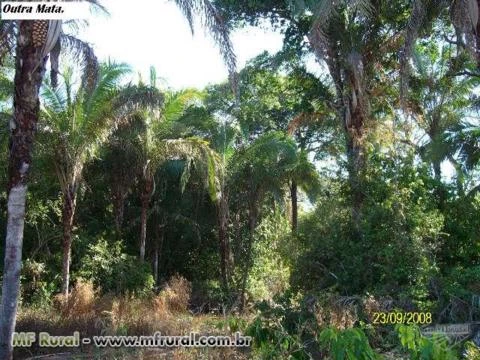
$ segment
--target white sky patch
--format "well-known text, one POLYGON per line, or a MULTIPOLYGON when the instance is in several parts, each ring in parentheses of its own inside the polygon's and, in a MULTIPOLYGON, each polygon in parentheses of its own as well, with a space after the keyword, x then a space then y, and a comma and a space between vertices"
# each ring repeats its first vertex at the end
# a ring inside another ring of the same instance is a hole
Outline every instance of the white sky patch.
MULTIPOLYGON (((228 73, 218 49, 209 35, 198 25, 192 37, 188 23, 173 1, 159 0, 139 0, 131 1, 105 0, 101 2, 109 10, 111 17, 99 15, 91 18, 89 27, 81 30, 79 37, 91 43, 99 59, 104 60, 110 58, 116 61, 129 63, 145 79, 149 79, 149 66, 155 66, 158 76, 164 79, 167 85, 176 89, 188 87, 201 88, 209 84, 226 81, 228 73)), ((266 50, 273 54, 282 48, 282 35, 277 33, 256 28, 247 28, 236 31, 231 35, 238 62, 238 69, 244 68, 245 62, 266 50)))

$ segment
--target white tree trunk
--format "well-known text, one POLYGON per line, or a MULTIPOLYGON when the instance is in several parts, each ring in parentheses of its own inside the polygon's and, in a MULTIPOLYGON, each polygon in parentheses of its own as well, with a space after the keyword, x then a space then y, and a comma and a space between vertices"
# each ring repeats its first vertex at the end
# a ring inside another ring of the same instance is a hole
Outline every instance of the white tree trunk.
POLYGON ((11 188, 8 198, 8 215, 5 254, 3 279, 2 288, 2 299, 0 309, 0 339, 2 339, 2 343, 0 343, 0 359, 8 359, 12 351, 12 338, 15 327, 17 306, 17 300, 19 295, 22 249, 25 214, 25 208, 27 185, 18 185, 11 188))

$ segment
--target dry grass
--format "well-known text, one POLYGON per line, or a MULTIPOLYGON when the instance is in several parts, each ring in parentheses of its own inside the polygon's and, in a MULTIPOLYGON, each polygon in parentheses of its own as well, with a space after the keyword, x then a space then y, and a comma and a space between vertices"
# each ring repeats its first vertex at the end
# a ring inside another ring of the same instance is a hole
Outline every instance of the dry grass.
POLYGON ((166 286, 154 300, 154 306, 158 312, 182 313, 187 311, 191 297, 192 289, 191 283, 179 275, 174 275, 168 282, 166 286))
POLYGON ((96 292, 94 288, 93 283, 79 279, 68 298, 67 298, 62 294, 58 294, 55 298, 54 303, 54 307, 61 313, 63 317, 79 317, 89 315, 94 311, 94 307, 96 296, 96 292))
MULTIPOLYGON (((40 309, 28 308, 19 310, 17 325, 17 331, 21 332, 32 331, 38 333, 42 331, 48 332, 52 335, 70 335, 75 331, 79 331, 82 337, 91 337, 95 335, 151 335, 158 331, 166 335, 184 335, 194 331, 204 334, 227 334, 229 331, 219 331, 214 325, 219 319, 212 316, 203 315, 194 317, 188 311, 191 293, 191 283, 179 276, 174 276, 157 296, 146 298, 137 298, 131 295, 116 297, 110 295, 98 296, 98 292, 91 283, 84 281, 78 281, 67 299, 60 295, 56 296, 53 306, 49 309, 40 309)), ((111 350, 91 358, 93 347, 83 347, 80 353, 76 352, 73 357, 64 358, 82 358, 123 359, 246 359, 242 354, 230 349, 160 349, 156 350, 126 349, 111 350)), ((63 351, 60 349, 52 349, 33 347, 29 349, 16 349, 16 358, 24 358, 63 351)))

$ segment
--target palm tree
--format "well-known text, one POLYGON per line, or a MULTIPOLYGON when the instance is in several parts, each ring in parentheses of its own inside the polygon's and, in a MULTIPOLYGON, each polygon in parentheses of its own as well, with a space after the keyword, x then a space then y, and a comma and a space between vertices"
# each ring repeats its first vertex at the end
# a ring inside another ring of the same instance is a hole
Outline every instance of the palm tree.
MULTIPOLYGON (((146 230, 148 214, 148 210, 152 196, 155 190, 155 174, 159 166, 170 159, 177 158, 183 158, 186 162, 185 172, 182 178, 182 187, 184 188, 188 179, 189 170, 194 165, 205 169, 204 174, 212 197, 216 198, 216 185, 215 181, 216 157, 215 153, 209 148, 208 143, 197 138, 181 139, 176 131, 176 122, 184 113, 189 104, 199 99, 200 94, 194 90, 187 90, 178 92, 166 92, 163 107, 156 111, 143 110, 138 113, 144 121, 144 128, 139 135, 140 139, 141 182, 141 226, 139 259, 144 262, 146 242, 146 230)), ((155 87, 154 83, 150 85, 155 87)))
POLYGON ((102 157, 106 175, 110 190, 116 232, 119 239, 122 237, 122 232, 124 213, 124 206, 126 198, 133 187, 137 179, 137 172, 136 168, 139 164, 138 151, 140 147, 139 140, 132 131, 130 124, 120 124, 118 129, 109 139, 102 157))
POLYGON ((405 33, 405 41, 401 54, 400 61, 402 97, 406 96, 408 85, 408 79, 411 70, 409 62, 414 52, 415 44, 417 39, 425 34, 430 35, 431 27, 432 23, 439 19, 445 20, 444 18, 448 9, 450 14, 450 23, 454 26, 456 39, 454 40, 446 38, 446 41, 456 45, 461 50, 468 50, 476 60, 477 64, 477 69, 480 69, 480 27, 479 14, 480 0, 456 0, 452 1, 442 0, 415 0, 412 4, 410 18, 405 33))
MULTIPOLYGON (((425 133, 427 140, 417 146, 417 150, 424 160, 431 164, 437 185, 437 196, 440 208, 442 209, 446 195, 442 183, 441 163, 448 158, 454 165, 458 162, 455 159, 458 148, 449 139, 451 133, 460 133, 458 129, 466 115, 471 102, 470 97, 475 85, 476 81, 468 76, 452 76, 452 70, 449 61, 453 51, 451 44, 446 44, 437 50, 438 45, 427 45, 417 46, 413 55, 413 63, 408 100, 411 115, 421 130, 425 133)), ((457 172, 457 180, 462 179, 462 174, 457 172)), ((461 191, 461 183, 457 182, 461 191)))
POLYGON ((351 216, 356 238, 362 239, 361 223, 365 193, 364 189, 365 171, 367 163, 366 145, 369 125, 375 125, 375 117, 379 115, 372 110, 372 105, 380 101, 373 94, 386 95, 385 88, 390 85, 389 75, 381 71, 390 68, 392 56, 396 55, 400 47, 401 31, 404 26, 406 15, 404 2, 357 0, 322 1, 314 0, 279 0, 266 2, 217 0, 214 2, 229 12, 231 24, 236 24, 244 21, 255 24, 263 17, 269 18, 274 22, 282 19, 287 21, 289 37, 285 39, 286 50, 305 50, 306 44, 321 63, 326 65, 335 90, 332 107, 341 123, 345 140, 348 172, 351 192, 351 216))
MULTIPOLYGON (((28 21, 20 21, 17 31, 16 46, 16 59, 14 85, 14 111, 10 126, 11 133, 10 142, 8 197, 7 228, 2 289, 2 295, 0 323, 0 359, 11 359, 13 355, 12 336, 15 326, 16 314, 20 280, 20 272, 26 197, 27 189, 27 177, 32 161, 32 147, 34 140, 34 135, 38 120, 39 106, 38 95, 44 72, 45 57, 53 47, 59 36, 58 25, 51 23, 48 29, 47 38, 52 41, 45 42, 40 46, 34 42, 34 22, 28 21)), ((10 50, 3 47, 0 52, 4 53, 10 50)), ((2 31, 7 25, 2 22, 2 31)), ((4 34, 0 34, 0 38, 5 38, 4 34)))
MULTIPOLYGON (((7 227, 4 268, 3 275, 0 324, 0 359, 10 359, 13 355, 13 350, 11 342, 15 326, 20 280, 20 271, 25 211, 25 201, 27 189, 27 178, 32 160, 32 148, 34 141, 34 136, 38 121, 39 107, 39 91, 44 75, 47 56, 51 54, 51 73, 52 83, 55 83, 62 40, 80 52, 86 64, 85 80, 90 83, 94 82, 96 60, 90 47, 72 36, 62 35, 62 22, 57 20, 41 21, 6 21, 0 20, 0 64, 8 56, 15 52, 14 109, 12 119, 10 123, 11 134, 10 143, 8 196, 7 227)), ((88 0, 93 4, 101 8, 96 0, 88 0)))
POLYGON ((215 202, 217 219, 219 248, 221 282, 225 296, 229 294, 229 284, 231 279, 233 264, 233 255, 231 249, 228 230, 229 216, 229 189, 228 185, 229 177, 229 168, 235 152, 235 143, 240 134, 240 128, 233 122, 229 121, 226 115, 215 114, 215 109, 210 109, 208 106, 190 108, 189 114, 183 121, 184 124, 190 125, 191 131, 207 137, 213 150, 219 155, 220 163, 217 173, 219 180, 219 188, 218 195, 215 202), (188 119, 193 119, 193 123, 189 124, 188 119))
POLYGON ((220 182, 220 188, 219 195, 216 202, 217 213, 218 231, 219 247, 221 263, 220 265, 222 285, 225 293, 228 295, 233 261, 228 231, 229 213, 229 190, 227 184, 229 174, 228 173, 229 164, 233 156, 234 150, 234 143, 239 134, 238 129, 232 124, 227 123, 226 119, 222 119, 223 123, 215 134, 213 143, 217 145, 215 150, 221 155, 221 164, 219 176, 220 182))
POLYGON ((68 70, 64 76, 63 86, 55 90, 46 84, 43 94, 43 109, 42 114, 46 124, 41 131, 45 138, 45 144, 52 149, 52 161, 62 191, 63 201, 62 215, 63 235, 62 293, 68 297, 69 281, 69 271, 71 258, 72 232, 76 203, 76 195, 82 179, 82 174, 85 163, 91 158, 115 127, 116 111, 120 107, 118 83, 122 76, 127 73, 128 67, 122 64, 109 63, 101 65, 98 80, 92 90, 87 90, 84 83, 75 93, 72 84, 72 70, 68 70))
POLYGON ((377 25, 380 14, 369 1, 359 1, 354 8, 348 8, 348 1, 340 1, 339 3, 323 9, 316 9, 316 16, 309 36, 309 40, 318 58, 325 60, 335 84, 337 100, 343 122, 346 144, 350 185, 352 190, 352 218, 358 235, 361 235, 360 226, 364 199, 362 181, 362 174, 365 168, 365 148, 366 126, 371 116, 367 89, 372 78, 372 66, 375 59, 369 59, 367 64, 367 58, 373 58, 372 47, 379 39, 379 29, 377 25), (361 26, 357 26, 355 20, 359 21, 362 19, 361 26), (337 12, 346 16, 336 16, 337 12), (372 31, 366 30, 370 28, 374 29, 372 31))
POLYGON ((296 160, 292 168, 289 172, 289 176, 291 207, 291 224, 292 232, 296 232, 298 225, 298 189, 299 187, 307 193, 311 201, 314 201, 318 193, 320 182, 319 175, 315 167, 308 159, 308 155, 306 151, 299 151, 297 154, 296 160))
POLYGON ((248 272, 252 265, 252 248, 258 220, 261 215, 260 211, 262 202, 268 194, 279 200, 283 199, 287 189, 287 185, 292 178, 294 171, 299 169, 303 159, 299 158, 300 153, 293 139, 281 132, 271 132, 261 136, 246 148, 239 150, 232 161, 230 182, 239 188, 238 192, 242 194, 238 201, 246 205, 248 232, 248 237, 244 245, 245 257, 241 282, 240 305, 241 310, 245 305, 245 293, 248 276, 248 272))

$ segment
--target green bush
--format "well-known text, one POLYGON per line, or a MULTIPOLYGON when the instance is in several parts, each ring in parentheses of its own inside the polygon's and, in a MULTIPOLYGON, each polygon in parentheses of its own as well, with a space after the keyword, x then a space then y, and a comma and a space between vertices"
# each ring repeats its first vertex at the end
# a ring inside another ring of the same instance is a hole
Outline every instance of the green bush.
POLYGON ((404 350, 408 352, 411 360, 457 360, 458 358, 457 354, 449 347, 448 339, 440 335, 435 335, 431 337, 426 337, 421 334, 419 328, 415 326, 399 325, 396 328, 401 344, 404 350))
POLYGON ((135 256, 128 255, 123 252, 123 247, 121 242, 116 242, 109 244, 105 239, 100 239, 94 244, 89 245, 86 255, 82 262, 82 266, 79 272, 79 276, 85 279, 90 280, 105 293, 111 292, 117 294, 123 294, 128 292, 143 295, 147 294, 153 289, 154 281, 148 263, 140 263, 135 256))
POLYGON ((371 293, 382 296, 402 296, 420 306, 429 308, 429 281, 439 273, 435 260, 441 237, 443 222, 443 217, 436 208, 429 188, 426 170, 416 168, 406 159, 397 162, 386 156, 378 155, 373 159, 362 183, 364 195, 359 234, 353 231, 354 225, 351 214, 351 205, 347 198, 351 195, 347 183, 342 182, 326 184, 324 197, 320 197, 315 211, 302 219, 299 230, 301 240, 306 249, 293 267, 292 286, 296 289, 307 292, 316 292, 331 288, 344 295, 371 293))
POLYGON ((327 349, 329 355, 332 360, 370 360, 379 359, 382 357, 374 351, 371 347, 368 339, 362 329, 358 328, 352 328, 341 331, 330 327, 322 331, 319 336, 320 345, 327 349))
POLYGON ((290 270, 288 262, 288 256, 286 253, 286 245, 289 241, 290 228, 288 222, 282 214, 278 212, 270 214, 264 218, 256 229, 253 247, 253 265, 249 272, 247 286, 247 290, 254 301, 267 300, 272 299, 275 295, 283 293, 289 286, 290 270))
POLYGON ((465 349, 464 354, 465 360, 479 360, 480 358, 480 349, 472 342, 467 342, 465 345, 465 349))
POLYGON ((318 351, 317 342, 314 335, 319 329, 314 316, 296 302, 291 293, 287 292, 286 294, 276 297, 275 302, 262 302, 255 305, 258 312, 255 318, 249 325, 246 331, 246 335, 253 337, 253 347, 255 351, 261 359, 310 359, 311 351, 318 351), (307 348, 306 343, 310 344, 307 348))
POLYGON ((22 282, 21 293, 22 301, 26 304, 30 304, 38 307, 42 307, 50 305, 53 298, 53 294, 57 291, 57 284, 53 281, 47 281, 47 268, 45 263, 35 261, 27 258, 23 263, 22 267, 21 278, 22 282))
POLYGON ((338 330, 332 327, 321 327, 307 301, 299 301, 291 293, 287 293, 282 296, 276 298, 276 302, 272 303, 264 302, 257 304, 258 314, 248 327, 246 333, 253 338, 254 351, 263 359, 306 359, 317 358, 337 360, 365 360, 378 359, 379 355, 370 347, 369 340, 361 328, 349 328, 342 330, 338 330))

